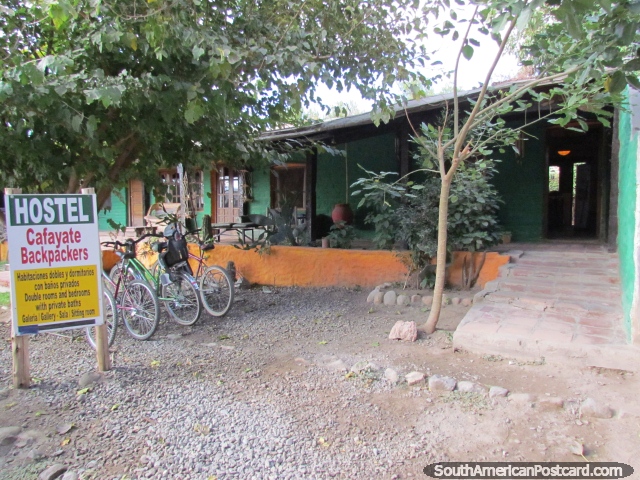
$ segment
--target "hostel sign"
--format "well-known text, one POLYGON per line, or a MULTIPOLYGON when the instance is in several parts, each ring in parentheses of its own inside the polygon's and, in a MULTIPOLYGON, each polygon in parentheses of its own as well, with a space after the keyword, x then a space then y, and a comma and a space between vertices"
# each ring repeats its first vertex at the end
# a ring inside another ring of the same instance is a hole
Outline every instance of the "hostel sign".
POLYGON ((18 335, 33 334, 44 331, 78 328, 102 324, 101 255, 99 240, 95 195, 16 195, 6 195, 5 203, 7 210, 7 233, 9 244, 9 258, 12 274, 12 297, 14 330, 18 335))

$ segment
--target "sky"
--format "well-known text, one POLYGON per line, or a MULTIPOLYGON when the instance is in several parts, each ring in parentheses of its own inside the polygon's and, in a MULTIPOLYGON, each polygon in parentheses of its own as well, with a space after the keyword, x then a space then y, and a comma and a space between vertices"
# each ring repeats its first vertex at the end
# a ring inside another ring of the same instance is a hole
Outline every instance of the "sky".
MULTIPOLYGON (((461 57, 458 78, 458 86, 460 90, 469 90, 478 87, 485 79, 488 71, 498 51, 498 45, 488 37, 477 38, 481 43, 480 47, 475 47, 471 61, 461 57)), ((455 60, 460 47, 460 42, 451 42, 449 38, 436 37, 430 40, 429 46, 436 51, 432 61, 439 60, 444 64, 437 67, 443 71, 454 70, 455 60), (433 44, 439 40, 440 45, 433 44)), ((321 98, 333 106, 341 102, 355 102, 360 112, 366 112, 371 110, 371 103, 363 100, 357 91, 339 93, 334 90, 330 90, 323 85, 319 89, 318 93, 321 98)), ((491 78, 491 83, 514 77, 519 69, 517 59, 512 55, 504 53, 499 62, 491 78)), ((452 81, 444 80, 433 88, 436 94, 448 85, 452 85, 452 81)))

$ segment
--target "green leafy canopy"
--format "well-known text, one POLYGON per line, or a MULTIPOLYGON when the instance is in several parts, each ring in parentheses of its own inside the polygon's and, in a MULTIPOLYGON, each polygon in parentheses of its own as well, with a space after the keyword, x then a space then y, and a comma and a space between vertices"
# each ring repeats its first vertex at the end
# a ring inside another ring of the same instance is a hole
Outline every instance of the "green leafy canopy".
POLYGON ((409 79, 423 60, 424 48, 409 35, 427 20, 418 2, 399 0, 284 1, 164 0, 131 1, 71 0, 26 1, 8 0, 0 8, 0 54, 4 60, 0 72, 0 171, 3 184, 39 191, 73 191, 82 186, 96 186, 105 197, 112 188, 136 177, 152 185, 157 182, 157 168, 182 163, 193 166, 225 162, 231 166, 278 159, 256 140, 263 130, 285 124, 301 107, 319 99, 316 88, 323 83, 340 91, 354 89, 383 106, 393 102, 387 94, 390 83, 409 79))

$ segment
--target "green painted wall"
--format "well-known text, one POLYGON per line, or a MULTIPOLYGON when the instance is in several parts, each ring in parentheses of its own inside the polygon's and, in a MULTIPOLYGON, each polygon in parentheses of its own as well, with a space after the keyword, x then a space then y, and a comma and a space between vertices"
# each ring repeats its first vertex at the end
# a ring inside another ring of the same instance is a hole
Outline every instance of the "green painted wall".
POLYGON ((251 184, 253 199, 249 204, 249 213, 265 215, 270 205, 270 170, 267 166, 253 171, 251 175, 251 184))
POLYGON ((502 160, 497 165, 498 172, 494 178, 493 183, 504 202, 500 205, 499 220, 505 230, 512 232, 512 240, 521 242, 526 241, 537 241, 543 238, 544 197, 546 189, 547 175, 545 171, 545 127, 541 125, 529 128, 525 131, 532 136, 525 144, 523 157, 517 157, 512 149, 506 150, 504 154, 496 153, 494 158, 502 160))
MULTIPOLYGON (((371 171, 379 172, 384 171, 398 171, 395 150, 395 134, 385 134, 375 137, 351 142, 346 145, 340 145, 336 147, 346 153, 346 160, 344 155, 336 156, 326 153, 320 154, 318 160, 317 187, 317 214, 330 215, 336 203, 344 203, 347 199, 346 192, 353 182, 365 175, 364 171, 358 167, 358 163, 371 171)), ((363 220, 364 214, 356 211, 356 227, 364 230, 363 220)), ((348 200, 354 210, 361 197, 355 198, 349 195, 348 200)))
POLYGON ((99 211, 99 231, 112 231, 113 229, 108 223, 108 219, 111 219, 115 222, 122 225, 127 225, 127 206, 126 201, 128 197, 127 189, 123 189, 118 192, 111 192, 111 202, 112 206, 110 210, 106 211, 99 211))
POLYGON ((618 228, 618 244, 623 305, 625 330, 629 339, 631 338, 631 319, 630 314, 633 297, 633 293, 636 274, 634 260, 634 239, 636 227, 636 220, 635 216, 637 191, 636 182, 636 169, 638 141, 637 135, 632 135, 631 124, 631 114, 621 109, 619 119, 619 136, 620 144, 619 167, 618 228))

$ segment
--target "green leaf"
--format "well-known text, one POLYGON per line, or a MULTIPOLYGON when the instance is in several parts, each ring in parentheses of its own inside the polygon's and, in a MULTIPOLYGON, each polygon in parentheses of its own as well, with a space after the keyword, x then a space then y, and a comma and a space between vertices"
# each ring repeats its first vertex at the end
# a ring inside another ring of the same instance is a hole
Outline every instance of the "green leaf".
POLYGON ((194 60, 199 60, 199 59, 205 52, 205 50, 199 46, 194 46, 192 50, 192 54, 194 58, 194 60))
POLYGON ((625 76, 622 71, 618 70, 608 77, 605 81, 604 86, 606 91, 613 94, 622 92, 627 85, 627 81, 625 76))
POLYGON ((465 45, 462 49, 462 55, 463 55, 465 59, 470 60, 473 56, 474 52, 474 48, 470 45, 465 45))
POLYGON ((201 106, 199 102, 190 102, 185 110, 184 116, 186 120, 189 124, 193 124, 198 120, 204 115, 204 110, 202 106, 201 106))
POLYGON ((75 115, 72 119, 72 129, 78 134, 81 130, 82 124, 84 119, 84 115, 80 114, 81 115, 75 115))
POLYGON ((626 78, 627 82, 631 85, 635 87, 636 89, 640 89, 640 81, 636 75, 627 75, 626 78))

